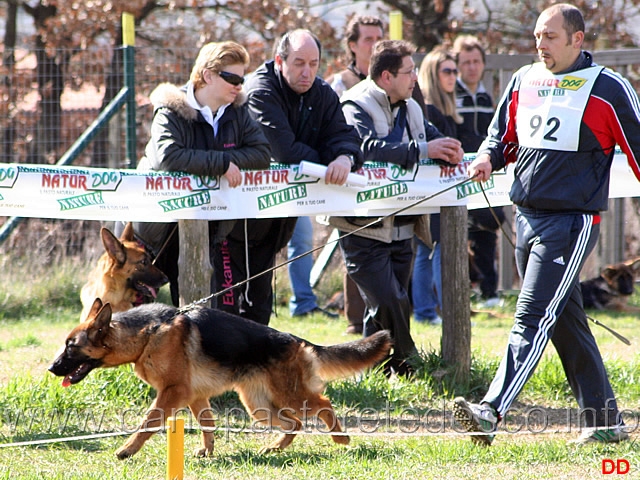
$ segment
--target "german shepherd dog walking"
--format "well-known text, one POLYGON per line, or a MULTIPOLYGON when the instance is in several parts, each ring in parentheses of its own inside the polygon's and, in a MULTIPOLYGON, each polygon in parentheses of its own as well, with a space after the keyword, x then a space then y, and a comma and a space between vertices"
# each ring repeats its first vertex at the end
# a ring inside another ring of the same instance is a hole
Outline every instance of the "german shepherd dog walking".
MULTIPOLYGON (((203 429, 203 447, 195 452, 199 456, 211 455, 214 447, 214 420, 208 399, 234 389, 247 411, 258 424, 277 426, 286 432, 260 452, 280 450, 288 446, 303 426, 302 418, 315 416, 323 421, 331 432, 343 432, 329 399, 322 395, 326 380, 349 376, 374 365, 386 357, 391 347, 389 331, 381 331, 367 338, 332 346, 318 346, 295 336, 222 311, 201 307, 180 314, 176 308, 158 303, 146 304, 112 316, 111 306, 96 298, 85 321, 73 329, 66 340, 64 349, 49 368, 54 375, 63 377, 63 387, 81 382, 92 369, 133 363, 136 375, 157 390, 157 396, 141 425, 141 430, 163 427, 165 419, 187 405, 203 429)), ((122 459, 133 456, 153 433, 146 431, 136 431, 115 454, 122 459)), ((349 444, 349 436, 333 435, 333 440, 340 444, 349 444)))
POLYGON ((585 308, 603 310, 613 310, 623 312, 639 312, 640 308, 628 304, 628 299, 634 293, 635 278, 640 268, 640 258, 636 258, 628 261, 604 267, 598 277, 597 277, 580 282, 583 298, 583 304, 585 308))
POLYGON ((99 259, 96 266, 89 275, 88 282, 81 288, 81 298, 83 309, 80 317, 81 321, 86 318, 95 298, 99 298, 106 303, 110 303, 113 312, 119 312, 127 310, 141 304, 151 302, 156 298, 158 289, 168 281, 166 275, 154 265, 149 254, 142 245, 138 243, 134 237, 133 225, 128 222, 119 240, 111 231, 103 227, 100 232, 105 251, 99 259))

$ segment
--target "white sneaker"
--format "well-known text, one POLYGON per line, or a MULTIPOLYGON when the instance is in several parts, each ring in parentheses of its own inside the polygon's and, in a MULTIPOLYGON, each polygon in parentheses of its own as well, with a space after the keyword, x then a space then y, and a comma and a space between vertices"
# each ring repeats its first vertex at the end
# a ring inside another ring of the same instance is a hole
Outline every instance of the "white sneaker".
POLYGON ((498 420, 495 410, 490 405, 485 403, 479 404, 469 403, 462 397, 456 397, 454 400, 453 411, 454 417, 463 427, 468 432, 476 432, 485 433, 488 435, 474 435, 470 437, 474 443, 485 446, 490 446, 496 434, 489 434, 496 431, 498 420))
POLYGON ((426 321, 429 325, 433 325, 437 326, 438 325, 442 325, 442 319, 439 315, 435 315, 437 316, 433 318, 426 321))
POLYGON ((502 302, 500 298, 498 297, 492 297, 487 299, 483 302, 480 305, 481 308, 492 308, 500 306, 502 306, 502 302))
POLYGON ((598 427, 585 429, 581 436, 569 443, 580 445, 584 445, 594 443, 617 443, 629 439, 629 435, 624 429, 624 425, 619 425, 611 428, 598 427))

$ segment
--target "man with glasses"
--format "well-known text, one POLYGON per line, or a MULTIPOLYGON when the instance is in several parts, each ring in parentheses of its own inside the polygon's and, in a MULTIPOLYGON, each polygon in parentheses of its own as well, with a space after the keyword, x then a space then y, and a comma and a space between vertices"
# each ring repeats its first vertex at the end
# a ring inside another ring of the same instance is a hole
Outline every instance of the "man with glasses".
MULTIPOLYGON (((286 33, 278 43, 274 59, 265 63, 255 71, 245 85, 250 113, 258 122, 272 149, 272 160, 286 164, 298 164, 303 160, 328 166, 325 179, 326 184, 342 185, 346 183, 348 174, 362 165, 360 140, 354 128, 346 123, 338 97, 328 84, 317 76, 320 63, 321 46, 317 38, 310 31, 301 29, 286 33)), ((252 219, 237 224, 227 239, 233 260, 239 264, 233 282, 255 275, 274 266, 276 253, 287 244, 293 234, 297 218, 273 218, 269 219, 252 219)), ((242 289, 237 299, 243 309, 259 309, 263 323, 267 323, 271 312, 273 293, 271 284, 272 272, 260 276, 242 289)), ((324 313, 317 305, 309 284, 309 273, 301 273, 298 278, 293 272, 291 282, 308 287, 294 293, 297 302, 305 304, 294 314, 324 313)), ((306 231, 311 227, 310 218, 302 217, 306 231)), ((312 257, 307 255, 302 262, 312 262, 312 257)))
MULTIPOLYGON (((452 164, 460 162, 463 156, 460 141, 444 136, 432 125, 426 121, 421 106, 411 97, 418 77, 412 55, 416 50, 410 43, 399 40, 382 40, 374 46, 369 69, 369 77, 345 92, 341 98, 347 122, 355 126, 362 140, 361 147, 366 161, 393 163, 411 171, 421 158, 439 159, 452 164)), ((407 292, 411 270, 413 234, 417 234, 429 244, 428 222, 420 221, 425 215, 386 216, 383 221, 341 239, 340 245, 348 273, 360 289, 367 308, 364 324, 364 335, 368 336, 380 329, 389 329, 394 340, 394 352, 384 368, 387 374, 409 375, 413 372, 412 359, 418 353, 410 332, 411 303, 407 292)), ((344 217, 330 217, 330 223, 340 230, 341 234, 355 230, 371 222, 372 218, 344 217)))

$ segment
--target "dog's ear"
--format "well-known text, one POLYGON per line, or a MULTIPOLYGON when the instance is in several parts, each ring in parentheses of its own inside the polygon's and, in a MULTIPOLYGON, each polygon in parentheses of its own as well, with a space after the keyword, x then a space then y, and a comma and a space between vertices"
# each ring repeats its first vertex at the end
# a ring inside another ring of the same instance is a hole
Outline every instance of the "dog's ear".
MULTIPOLYGON (((94 344, 99 344, 106 335, 108 331, 112 315, 112 309, 110 303, 102 305, 91 322, 91 328, 87 332, 90 341, 94 344)), ((98 302, 103 303, 97 298, 93 306, 98 302)))
POLYGON ((634 275, 637 275, 640 271, 640 257, 634 259, 632 259, 625 262, 625 264, 631 268, 634 273, 634 275))
POLYGON ((84 320, 95 317, 103 306, 103 304, 100 298, 96 298, 93 303, 87 316, 84 320))
POLYGON ((104 227, 101 229, 101 233, 102 241, 106 251, 111 258, 120 265, 124 264, 126 261, 126 251, 124 246, 121 242, 111 231, 104 227))
POLYGON ((601 270, 601 275, 605 280, 610 281, 613 279, 618 271, 614 266, 610 265, 605 267, 601 270))
POLYGON ((135 241, 133 225, 132 222, 127 222, 127 223, 120 237, 121 242, 128 241, 135 241))

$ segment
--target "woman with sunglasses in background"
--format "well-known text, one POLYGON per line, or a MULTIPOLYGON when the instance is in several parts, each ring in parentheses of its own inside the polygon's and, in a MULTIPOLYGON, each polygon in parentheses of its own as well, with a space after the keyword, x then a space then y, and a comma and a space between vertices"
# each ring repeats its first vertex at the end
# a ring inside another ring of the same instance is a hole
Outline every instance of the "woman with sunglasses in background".
MULTIPOLYGON (((428 120, 446 136, 458 139, 457 127, 464 119, 457 113, 455 95, 456 80, 458 71, 454 57, 443 47, 437 47, 424 57, 418 73, 418 81, 425 100, 428 120)), ((432 214, 430 224, 431 234, 434 244, 433 251, 417 238, 415 238, 416 245, 412 278, 412 298, 414 317, 416 321, 439 325, 442 321, 439 314, 442 308, 442 292, 440 246, 440 214, 432 214)))
MULTIPOLYGON (((138 166, 138 170, 179 171, 201 176, 220 177, 233 188, 242 184, 241 169, 268 169, 270 164, 270 146, 257 123, 251 118, 245 105, 246 95, 242 88, 245 71, 249 64, 249 55, 244 47, 234 42, 208 43, 202 47, 197 57, 187 84, 182 87, 167 83, 159 85, 149 96, 154 109, 149 142, 145 149, 145 154, 138 166)), ((156 260, 156 265, 169 277, 172 301, 177 307, 179 302, 178 280, 179 234, 173 229, 174 224, 152 223, 135 223, 134 228, 136 235, 155 256, 168 238, 167 244, 156 260)), ((213 265, 215 252, 233 227, 235 220, 209 222, 211 264, 213 265)), ((215 283, 212 279, 212 292, 215 283)))

